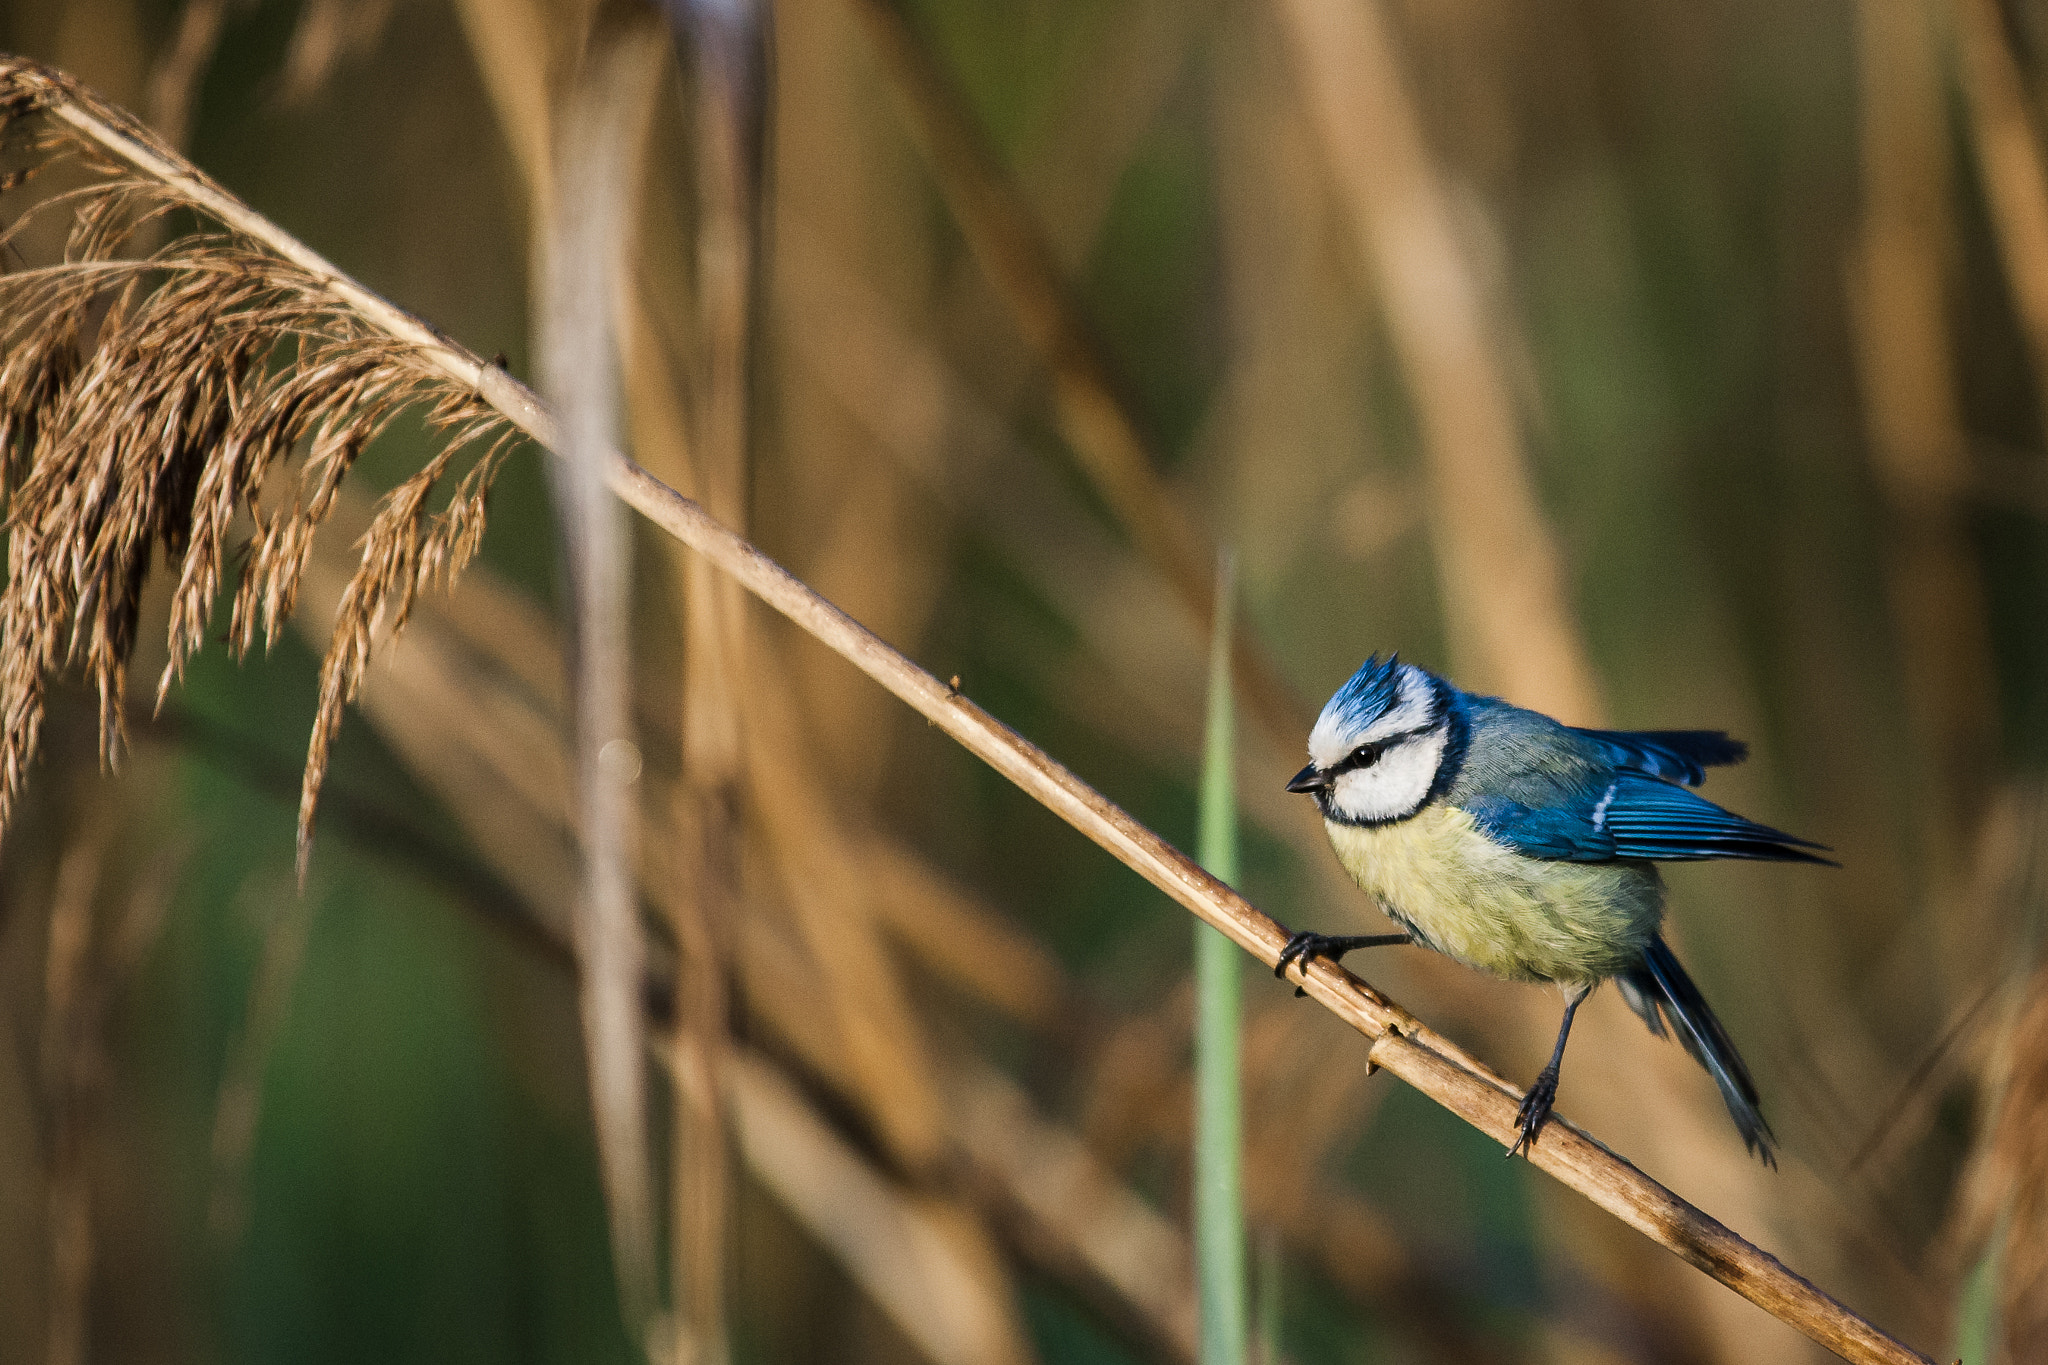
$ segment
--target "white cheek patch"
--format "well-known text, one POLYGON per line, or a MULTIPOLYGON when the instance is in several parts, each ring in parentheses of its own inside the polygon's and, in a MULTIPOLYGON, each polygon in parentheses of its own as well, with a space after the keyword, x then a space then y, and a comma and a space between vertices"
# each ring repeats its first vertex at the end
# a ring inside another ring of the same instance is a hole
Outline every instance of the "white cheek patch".
POLYGON ((1344 818, 1362 822, 1382 822, 1412 815, 1418 810, 1435 781, 1448 741, 1448 731, 1441 729, 1394 746, 1373 765, 1343 773, 1332 787, 1329 799, 1333 812, 1344 818))

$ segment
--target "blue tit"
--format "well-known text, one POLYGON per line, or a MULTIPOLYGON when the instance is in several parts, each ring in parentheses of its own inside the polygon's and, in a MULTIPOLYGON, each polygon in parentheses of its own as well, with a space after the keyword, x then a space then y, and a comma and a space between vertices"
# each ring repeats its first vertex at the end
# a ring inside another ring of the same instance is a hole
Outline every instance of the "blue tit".
POLYGON ((1465 693, 1442 678, 1392 657, 1370 659, 1325 705, 1308 739, 1311 761, 1286 787, 1314 797, 1342 867, 1404 933, 1360 936, 1293 935, 1275 971, 1371 946, 1415 942, 1501 978, 1556 984, 1566 1003, 1553 1054, 1521 1105, 1513 1154, 1532 1145, 1551 1111, 1574 1013, 1598 983, 1611 979, 1654 1035, 1671 1031, 1711 1075, 1749 1150, 1774 1167, 1773 1134, 1759 1111, 1757 1089, 1733 1042, 1659 933, 1665 893, 1655 862, 1729 858, 1825 863, 1817 845, 1731 814, 1687 789, 1704 781, 1704 768, 1740 762, 1746 747, 1719 731, 1608 732, 1572 727, 1497 699, 1465 693))

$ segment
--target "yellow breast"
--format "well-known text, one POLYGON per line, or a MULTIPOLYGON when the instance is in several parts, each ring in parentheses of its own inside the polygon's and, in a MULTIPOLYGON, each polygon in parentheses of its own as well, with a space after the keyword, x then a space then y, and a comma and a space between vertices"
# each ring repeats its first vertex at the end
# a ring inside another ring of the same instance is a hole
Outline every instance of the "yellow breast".
POLYGON ((1371 828, 1326 821, 1329 836, 1342 865, 1365 891, 1430 946, 1476 968, 1508 979, 1592 983, 1634 967, 1662 918, 1662 883, 1648 863, 1576 863, 1527 858, 1482 834, 1469 814, 1452 806, 1434 806, 1405 821, 1371 828))

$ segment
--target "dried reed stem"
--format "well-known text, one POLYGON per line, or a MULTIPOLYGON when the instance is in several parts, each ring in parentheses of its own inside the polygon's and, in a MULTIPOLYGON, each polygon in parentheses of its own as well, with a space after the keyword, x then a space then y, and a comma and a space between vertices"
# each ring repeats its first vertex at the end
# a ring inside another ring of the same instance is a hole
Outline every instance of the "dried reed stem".
POLYGON ((637 196, 640 149, 663 69, 667 41, 658 23, 604 12, 597 17, 554 124, 554 187, 540 253, 543 282, 536 338, 545 388, 562 416, 562 457, 550 470, 572 593, 577 829, 581 851, 575 923, 583 986, 579 994, 592 1104, 619 1291, 628 1328, 636 1334, 659 1331, 653 1171, 648 1138, 641 987, 645 962, 635 878, 639 761, 631 724, 631 549, 626 518, 606 487, 606 457, 619 440, 619 370, 612 300, 637 196))
POLYGON ((1952 241, 1949 119, 1934 14, 1918 0, 1860 0, 1858 18, 1864 206, 1858 246, 1849 259, 1848 281, 1868 439, 1876 472, 1894 510, 1893 536, 1888 537, 1890 592, 1899 632, 1909 717, 1931 777, 1918 809, 1929 886, 1944 885, 1955 869, 1942 867, 1976 810, 1980 775, 1994 747, 1995 708, 1981 585, 1967 517, 1970 461, 1950 343, 1946 273, 1952 241))
POLYGON ((2007 281, 2033 366, 2038 406, 2048 422, 2048 158, 2030 112, 2026 84, 2008 37, 2005 13, 1995 0, 1953 0, 1960 75, 1991 221, 2006 271, 2007 281))
MULTIPOLYGON (((624 501, 870 677, 1165 893, 1268 965, 1278 960, 1287 931, 1032 744, 885 643, 688 500, 618 452, 608 453, 608 483, 624 501)), ((1547 1126, 1529 1159, 1615 1216, 1820 1343, 1851 1361, 1933 1364, 1561 1119, 1547 1126)), ((496 411, 550 449, 560 439, 553 417, 529 389, 355 282, 63 78, 19 59, 0 62, 0 90, 29 91, 56 117, 90 141, 188 198, 194 206, 312 276, 383 335, 420 351, 441 373, 474 387, 496 411)), ((1371 1041, 1365 1061, 1394 1073, 1505 1146, 1513 1130, 1517 1090, 1341 967, 1318 960, 1305 979, 1306 992, 1371 1041)))
MULTIPOLYGON (((991 1287, 987 1264, 994 1252, 978 1227, 937 1197, 904 1194, 828 1126, 787 1079, 756 1058, 736 1049, 728 1061, 739 1145, 755 1173, 825 1246, 831 1248, 854 1279, 935 1365, 1025 1365, 1029 1358, 1011 1304, 991 1287)), ((672 1053, 681 1089, 702 1094, 701 1064, 687 1038, 672 1053)))
MULTIPOLYGON (((741 700, 746 693, 746 613, 741 593, 699 558, 671 550, 684 601, 684 760, 702 861, 694 892, 677 898, 675 918, 685 949, 681 998, 689 1033, 697 1039, 706 1079, 704 1104, 678 1110, 675 1135, 674 1264, 679 1325, 698 1365, 723 1365, 730 1357, 725 1306, 729 1206, 725 1061, 733 929, 740 905, 741 813, 746 785, 741 700)), ((668 13, 680 45, 686 41, 694 77, 694 138, 697 190, 695 383, 687 446, 691 476, 706 505, 733 526, 745 527, 752 378, 752 308, 757 272, 765 113, 765 14, 750 0, 669 0, 668 13)), ((644 286, 637 271, 622 292, 638 301, 644 286)), ((645 315, 627 334, 644 338, 653 319, 645 315)), ((639 360, 655 363, 652 347, 639 360)))
POLYGON ((1493 347, 1482 288, 1461 247, 1447 185, 1431 160, 1379 0, 1282 0, 1276 5, 1302 78, 1302 96, 1319 128, 1334 180, 1352 220, 1359 262, 1378 291, 1390 340, 1405 374, 1430 471, 1433 528, 1445 613, 1457 651, 1480 685, 1501 690, 1519 702, 1582 723, 1594 723, 1602 700, 1572 612, 1564 559, 1543 517, 1506 376, 1493 347))

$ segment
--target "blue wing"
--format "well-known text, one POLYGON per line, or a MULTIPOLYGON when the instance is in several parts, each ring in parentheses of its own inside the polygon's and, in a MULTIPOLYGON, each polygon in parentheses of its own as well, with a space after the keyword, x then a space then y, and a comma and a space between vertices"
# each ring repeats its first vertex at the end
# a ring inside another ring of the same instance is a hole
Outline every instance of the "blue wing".
POLYGON ((1615 773, 1606 785, 1580 789, 1556 804, 1539 806, 1482 798, 1465 804, 1483 832, 1527 857, 1595 863, 1623 858, 1675 861, 1730 858, 1826 863, 1830 861, 1803 850, 1823 847, 1735 815, 1676 784, 1637 771, 1615 773))
POLYGON ((1704 768, 1738 763, 1747 757, 1747 746, 1720 731, 1605 731, 1570 727, 1573 733, 1593 743, 1607 763, 1618 768, 1630 768, 1695 787, 1705 779, 1704 768))
POLYGON ((1527 857, 1567 861, 1600 862, 1617 857, 1612 837, 1590 821, 1590 803, 1580 802, 1554 807, 1538 807, 1507 800, 1483 798, 1464 805, 1483 833, 1527 857))

